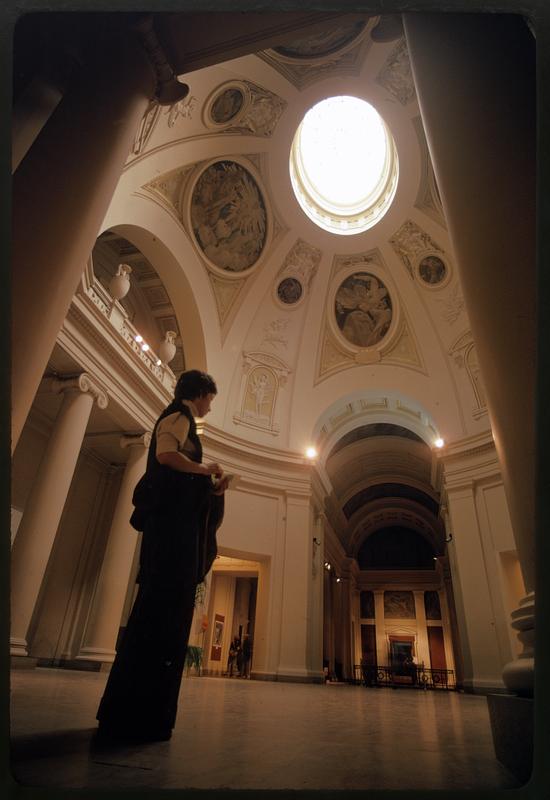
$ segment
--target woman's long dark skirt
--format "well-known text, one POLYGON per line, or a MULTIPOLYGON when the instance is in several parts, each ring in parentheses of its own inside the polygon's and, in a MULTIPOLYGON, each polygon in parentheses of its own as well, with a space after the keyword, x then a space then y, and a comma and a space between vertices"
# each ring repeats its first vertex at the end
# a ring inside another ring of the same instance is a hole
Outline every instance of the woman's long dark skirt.
POLYGON ((200 514, 196 511, 192 518, 176 519, 167 515, 154 515, 147 521, 143 534, 140 557, 139 590, 118 649, 97 714, 101 731, 115 735, 126 734, 137 737, 169 734, 175 723, 178 699, 194 608, 201 527, 199 523, 200 514))

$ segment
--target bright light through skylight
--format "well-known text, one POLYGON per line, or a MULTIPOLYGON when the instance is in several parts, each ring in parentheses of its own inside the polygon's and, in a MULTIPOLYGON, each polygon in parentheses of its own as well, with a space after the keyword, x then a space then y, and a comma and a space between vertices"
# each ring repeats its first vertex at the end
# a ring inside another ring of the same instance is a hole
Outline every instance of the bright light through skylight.
POLYGON ((360 233, 374 226, 390 207, 396 191, 398 178, 398 160, 395 144, 388 128, 376 110, 366 101, 352 96, 337 96, 324 99, 311 108, 305 115, 295 134, 290 155, 290 177, 296 197, 303 211, 318 226, 333 233, 348 235, 360 233))
POLYGON ((332 97, 320 102, 308 111, 302 123, 300 135, 300 146, 303 166, 313 188, 328 202, 337 206, 355 206, 365 200, 376 188, 381 179, 385 164, 387 148, 385 128, 380 117, 373 107, 366 102, 353 96, 332 97))

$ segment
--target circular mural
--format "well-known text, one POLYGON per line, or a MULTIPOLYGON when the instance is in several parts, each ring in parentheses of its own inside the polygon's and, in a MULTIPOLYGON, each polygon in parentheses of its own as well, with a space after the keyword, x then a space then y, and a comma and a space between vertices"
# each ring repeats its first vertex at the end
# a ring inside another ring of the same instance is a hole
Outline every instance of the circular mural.
POLYGON ((267 215, 264 201, 255 179, 242 165, 232 161, 223 160, 210 165, 199 178, 193 190, 191 202, 191 223, 197 243, 208 259, 219 268, 229 272, 242 272, 255 264, 261 253, 266 241, 267 215))
POLYGON ((239 114, 244 104, 244 93, 237 87, 230 87, 221 92, 213 103, 210 111, 210 115, 213 122, 217 124, 226 124, 239 114))
POLYGON ((418 268, 419 275, 424 282, 431 285, 435 285, 439 284, 445 279, 447 271, 446 266, 442 259, 436 256, 431 255, 423 258, 420 262, 418 268))
POLYGON ((290 305, 297 303, 302 296, 303 290, 302 286, 299 280, 293 277, 287 277, 280 282, 277 288, 277 296, 280 301, 285 304, 290 305))
POLYGON ((342 282, 335 296, 335 316, 338 327, 347 341, 359 347, 368 347, 378 344, 386 334, 390 326, 393 313, 391 299, 387 289, 381 280, 370 273, 358 272, 351 275, 342 282))

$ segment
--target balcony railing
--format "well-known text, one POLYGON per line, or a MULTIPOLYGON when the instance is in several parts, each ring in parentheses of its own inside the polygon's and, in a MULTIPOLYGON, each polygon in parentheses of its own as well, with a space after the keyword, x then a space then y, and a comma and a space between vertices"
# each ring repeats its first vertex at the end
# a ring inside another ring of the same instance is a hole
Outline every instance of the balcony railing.
POLYGON ((354 674, 353 683, 367 687, 374 686, 390 687, 395 688, 402 687, 426 689, 455 690, 456 686, 454 670, 426 668, 422 665, 404 666, 373 666, 361 665, 354 665, 354 674))

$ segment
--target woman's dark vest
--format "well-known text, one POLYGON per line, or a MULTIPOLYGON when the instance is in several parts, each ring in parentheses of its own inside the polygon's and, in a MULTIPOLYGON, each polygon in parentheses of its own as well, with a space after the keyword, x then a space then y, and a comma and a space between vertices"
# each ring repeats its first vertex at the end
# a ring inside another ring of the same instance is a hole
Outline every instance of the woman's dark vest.
POLYGON ((166 465, 160 464, 156 457, 156 431, 161 420, 170 415, 177 412, 181 413, 189 420, 190 426, 188 437, 195 447, 194 453, 185 455, 197 463, 202 463, 202 446, 197 433, 195 420, 188 406, 174 400, 160 415, 154 427, 149 448, 146 471, 135 487, 132 499, 135 509, 130 519, 131 524, 138 532, 143 530, 145 521, 150 513, 163 509, 167 511, 176 504, 180 506, 192 491, 197 502, 198 495, 208 490, 210 483, 209 477, 190 473, 179 472, 166 465))

